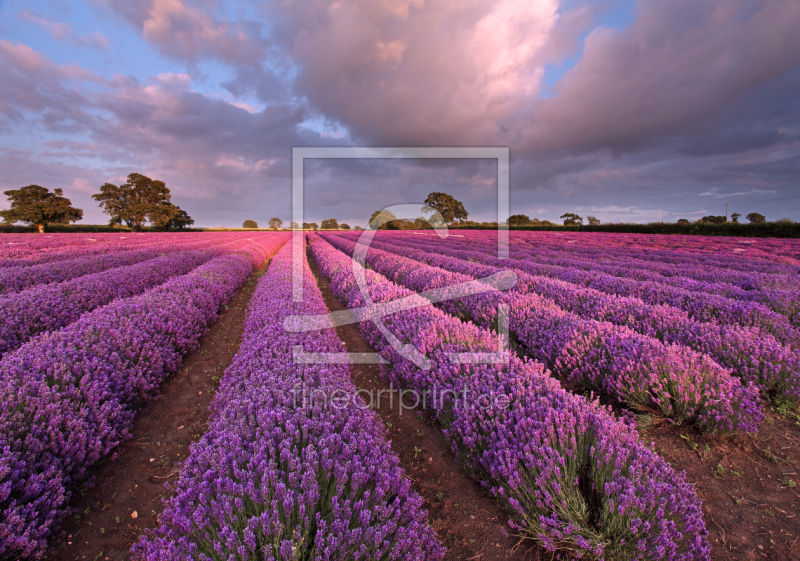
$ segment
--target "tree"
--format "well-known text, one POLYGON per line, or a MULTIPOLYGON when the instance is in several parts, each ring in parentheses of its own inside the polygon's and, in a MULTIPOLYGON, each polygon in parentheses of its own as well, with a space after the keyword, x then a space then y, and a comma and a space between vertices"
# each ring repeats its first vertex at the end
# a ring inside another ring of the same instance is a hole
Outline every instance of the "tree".
POLYGON ((189 221, 194 222, 188 215, 178 207, 170 203, 158 204, 149 215, 149 221, 156 229, 170 229, 170 226, 175 223, 176 220, 180 221, 179 216, 182 212, 189 221))
POLYGON ((390 211, 386 210, 382 210, 378 211, 375 211, 370 218, 369 223, 369 229, 389 229, 385 226, 389 223, 397 220, 396 216, 390 211))
POLYGON ((595 217, 591 216, 587 216, 587 218, 589 225, 600 225, 601 223, 601 221, 595 217))
POLYGON ((140 230, 144 222, 148 220, 155 225, 164 225, 179 213, 179 208, 171 204, 170 197, 170 191, 163 181, 151 179, 138 173, 130 173, 127 179, 127 183, 117 186, 106 182, 101 188, 101 193, 91 196, 99 202, 105 213, 111 216, 110 225, 125 223, 136 230, 140 230))
POLYGON ((428 195, 424 202, 426 206, 422 208, 422 212, 428 214, 432 213, 432 209, 438 211, 444 219, 445 223, 449 224, 457 220, 459 221, 467 219, 468 213, 465 209, 462 203, 446 193, 437 192, 433 192, 428 195))
POLYGON ((754 213, 749 213, 746 217, 746 218, 750 223, 757 224, 765 223, 766 221, 766 217, 758 213, 752 212, 754 213))
POLYGON ((299 229, 300 227, 297 222, 293 221, 291 221, 290 224, 290 228, 293 229, 299 229))
POLYGON ((578 216, 577 214, 571 213, 566 213, 559 218, 564 219, 563 225, 582 225, 583 221, 582 217, 578 216))
POLYGON ((731 221, 734 223, 738 223, 738 221, 741 216, 741 214, 736 212, 731 214, 731 221))
POLYGON ((352 229, 360 231, 364 229, 360 226, 356 226, 352 229))
POLYGON ((319 227, 316 222, 313 222, 308 225, 311 230, 317 231, 319 227))
POLYGON ((282 220, 276 217, 274 217, 269 220, 269 227, 273 229, 277 229, 281 227, 283 223, 282 220))
POLYGON ((677 224, 690 224, 690 221, 687 219, 682 218, 682 219, 677 220, 677 224))
POLYGON ((710 216, 705 216, 701 218, 701 222, 713 224, 723 224, 727 222, 727 218, 725 216, 721 216, 709 215, 710 216))
POLYGON ((183 210, 176 206, 177 214, 172 217, 166 224, 166 228, 172 230, 181 230, 194 224, 194 220, 189 216, 187 212, 183 210))
POLYGON ((513 215, 509 216, 508 221, 508 225, 513 226, 519 226, 528 225, 532 223, 530 218, 526 215, 522 214, 513 215))
POLYGON ((24 222, 35 225, 40 233, 44 232, 45 227, 49 224, 65 224, 79 221, 83 216, 83 210, 71 206, 71 201, 63 196, 63 191, 57 187, 52 193, 47 189, 37 185, 29 185, 20 189, 4 191, 10 202, 10 209, 2 211, 0 213, 6 223, 24 222))
POLYGON ((332 219, 327 219, 322 221, 321 228, 322 229, 338 230, 339 228, 338 221, 334 218, 330 218, 332 219))
POLYGON ((258 228, 257 222, 253 220, 245 220, 242 226, 242 228, 258 228))
POLYGON ((339 229, 344 230, 350 230, 350 226, 348 224, 344 223, 343 223, 339 225, 339 229))

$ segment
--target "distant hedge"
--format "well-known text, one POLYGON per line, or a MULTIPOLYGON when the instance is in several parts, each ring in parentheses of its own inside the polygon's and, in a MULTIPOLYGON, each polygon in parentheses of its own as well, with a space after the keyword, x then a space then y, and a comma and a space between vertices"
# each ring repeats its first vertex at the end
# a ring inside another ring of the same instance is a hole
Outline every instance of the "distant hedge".
MULTIPOLYGON (((646 224, 628 223, 620 223, 596 225, 571 226, 555 225, 541 225, 509 226, 510 230, 551 231, 590 232, 653 234, 665 234, 748 237, 800 238, 800 222, 770 222, 757 224, 728 223, 720 224, 702 223, 679 224, 673 223, 650 223, 646 224)), ((455 229, 496 229, 497 225, 471 225, 466 227, 455 225, 449 227, 455 229)))

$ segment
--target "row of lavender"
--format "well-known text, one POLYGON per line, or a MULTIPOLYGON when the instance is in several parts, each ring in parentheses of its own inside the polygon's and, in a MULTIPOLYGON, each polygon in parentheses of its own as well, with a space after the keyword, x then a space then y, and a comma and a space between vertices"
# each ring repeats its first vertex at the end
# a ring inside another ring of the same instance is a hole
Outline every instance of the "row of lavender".
POLYGON ((26 267, 12 267, 0 268, 0 294, 14 293, 38 285, 56 283, 113 268, 127 266, 170 253, 194 249, 203 249, 231 242, 231 237, 212 235, 206 238, 163 238, 154 240, 145 247, 97 255, 85 255, 73 258, 67 251, 61 254, 64 258, 60 260, 26 267))
POLYGON ((287 235, 257 237, 251 245, 209 261, 188 274, 172 280, 141 295, 117 301, 84 315, 66 328, 36 338, 0 359, 0 559, 25 559, 42 557, 48 539, 68 511, 69 496, 84 482, 88 469, 127 436, 137 407, 155 395, 163 379, 178 368, 183 355, 196 347, 200 337, 215 320, 219 309, 263 262, 285 243, 287 235))
MULTIPOLYGON (((528 247, 588 253, 592 252, 622 255, 629 255, 633 258, 658 263, 690 264, 699 262, 712 264, 734 271, 756 272, 770 274, 790 274, 798 269, 800 263, 778 262, 768 259, 769 255, 795 253, 800 247, 800 242, 792 239, 749 239, 725 237, 713 238, 700 238, 695 240, 696 246, 668 243, 672 236, 645 235, 646 243, 635 245, 618 243, 622 236, 614 234, 568 234, 548 237, 532 232, 514 232, 511 237, 515 247, 523 248, 528 247), (768 243, 774 244, 775 248, 767 252, 756 249, 768 243), (796 249, 792 251, 792 244, 796 249)), ((485 232, 468 232, 466 237, 479 238, 486 238, 485 232)))
MULTIPOLYGON (((550 301, 533 294, 496 291, 446 300, 435 304, 452 315, 473 321, 483 328, 490 329, 497 325, 499 305, 504 304, 508 307, 508 327, 524 354, 545 364, 560 378, 573 385, 590 389, 638 410, 656 411, 675 422, 689 422, 708 432, 754 432, 763 416, 760 408, 758 392, 754 385, 744 386, 726 370, 707 357, 684 347, 665 345, 656 339, 639 334, 625 327, 584 319, 565 311, 550 301)), ((443 287, 457 287, 474 280, 471 276, 434 267, 391 253, 360 245, 367 263, 372 269, 417 293, 443 287)), ((352 256, 357 244, 343 238, 322 234, 337 248, 352 256)))
MULTIPOLYGON (((800 349, 800 330, 792 324, 790 319, 758 303, 733 300, 722 296, 692 291, 658 283, 638 281, 576 268, 569 265, 569 256, 564 256, 562 265, 539 264, 535 258, 525 259, 500 259, 488 249, 482 250, 462 240, 444 244, 437 244, 437 252, 465 260, 471 260, 487 265, 503 268, 511 268, 534 275, 550 277, 588 288, 592 288, 610 294, 637 298, 650 305, 665 305, 681 309, 698 321, 756 327, 771 334, 783 344, 800 349)), ((419 242, 405 238, 402 243, 418 246, 419 242)))
POLYGON ((41 235, 19 234, 0 234, 0 267, 10 267, 29 266, 76 257, 142 249, 154 245, 202 241, 210 237, 234 239, 242 233, 217 232, 213 233, 191 233, 149 232, 147 233, 105 233, 95 234, 69 233, 41 235))
POLYGON ((136 234, 57 234, 32 236, 28 234, 20 234, 16 242, 8 240, 15 237, 12 233, 0 235, 0 268, 13 267, 27 267, 93 255, 131 251, 164 245, 195 242, 215 238, 233 240, 242 233, 216 232, 212 234, 206 233, 149 232, 136 234))
POLYGON ((392 366, 388 373, 395 385, 429 396, 434 415, 441 424, 456 453, 477 480, 511 512, 516 529, 538 539, 550 550, 563 549, 582 555, 626 559, 707 559, 710 553, 699 501, 690 485, 665 462, 639 441, 635 429, 621 422, 599 404, 566 391, 538 363, 509 356, 507 364, 453 363, 451 353, 494 353, 500 341, 492 332, 462 321, 431 306, 430 302, 375 272, 356 267, 366 285, 357 284, 352 260, 317 236, 312 236, 311 252, 335 294, 352 309, 380 302, 391 313, 382 318, 386 329, 394 338, 423 352, 429 368, 423 369, 397 351, 371 321, 358 324, 368 341, 392 366))
POLYGON ((253 243, 254 237, 240 237, 219 245, 220 239, 210 239, 208 249, 187 250, 181 245, 169 247, 166 255, 129 266, 122 266, 96 273, 84 275, 65 282, 37 285, 18 293, 0 297, 0 356, 17 348, 37 334, 62 328, 77 320, 83 314, 118 299, 135 296, 163 283, 173 277, 185 274, 196 267, 215 257, 240 249, 253 243))
POLYGON ((619 233, 521 231, 512 233, 517 240, 531 239, 538 243, 562 244, 579 239, 582 246, 631 251, 678 253, 687 256, 695 255, 706 256, 723 256, 733 254, 735 249, 745 249, 741 254, 746 258, 767 263, 800 265, 800 240, 794 239, 725 237, 727 236, 662 235, 619 233))
MULTIPOLYGON (((796 400, 800 399, 800 358, 796 351, 784 346, 772 336, 755 328, 696 321, 685 312, 673 307, 661 305, 650 305, 637 298, 617 296, 539 275, 532 275, 518 270, 518 279, 513 291, 523 294, 536 294, 582 318, 611 323, 660 340, 667 344, 681 345, 707 355, 747 383, 753 382, 765 396, 786 397, 796 400)), ((504 269, 481 264, 480 254, 461 253, 462 259, 442 255, 441 245, 434 241, 409 243, 403 238, 388 236, 378 236, 379 241, 372 241, 371 247, 391 252, 425 264, 478 279, 494 274, 504 269)))
POLYGON ((136 559, 155 561, 268 559, 273 560, 315 559, 324 560, 436 560, 445 554, 435 534, 427 525, 421 498, 413 492, 388 444, 384 429, 374 413, 358 398, 347 365, 303 364, 292 361, 296 345, 308 352, 344 352, 344 347, 332 329, 288 334, 282 325, 287 316, 328 313, 306 262, 300 282, 305 283, 304 300, 295 304, 292 299, 292 249, 288 243, 273 259, 250 302, 242 346, 222 379, 221 388, 213 400, 210 428, 200 441, 193 445, 175 487, 176 495, 169 500, 161 518, 161 526, 142 538, 133 552, 136 559), (331 396, 348 398, 332 403, 331 396))
MULTIPOLYGON (((718 262, 709 256, 695 257, 682 257, 677 252, 666 254, 649 252, 627 253, 623 250, 596 248, 584 248, 564 245, 556 246, 531 244, 511 244, 511 257, 520 260, 535 260, 538 264, 560 266, 567 265, 572 268, 645 282, 662 283, 682 290, 714 294, 737 300, 760 303, 779 313, 795 319, 800 309, 796 296, 800 286, 800 267, 785 267, 769 272, 759 272, 765 263, 736 257, 718 262)), ((476 233, 471 233, 464 238, 470 250, 496 254, 496 241, 476 233)))
MULTIPOLYGON (((582 245, 584 238, 579 235, 562 243, 549 243, 527 233, 512 232, 509 237, 509 249, 512 257, 523 259, 539 255, 552 258, 563 257, 571 259, 590 259, 602 265, 619 265, 619 260, 623 258, 625 266, 634 274, 661 275, 662 281, 671 277, 690 279, 712 283, 727 283, 747 290, 762 289, 773 289, 788 282, 797 285, 797 274, 800 269, 797 265, 779 265, 754 259, 749 259, 735 252, 728 255, 700 254, 688 254, 678 251, 648 250, 628 250, 622 248, 582 245)), ((497 252, 497 233, 481 231, 451 236, 445 244, 451 245, 460 241, 468 243, 473 249, 488 252, 497 252)), ((409 237, 415 238, 431 237, 436 234, 416 232, 409 237)))

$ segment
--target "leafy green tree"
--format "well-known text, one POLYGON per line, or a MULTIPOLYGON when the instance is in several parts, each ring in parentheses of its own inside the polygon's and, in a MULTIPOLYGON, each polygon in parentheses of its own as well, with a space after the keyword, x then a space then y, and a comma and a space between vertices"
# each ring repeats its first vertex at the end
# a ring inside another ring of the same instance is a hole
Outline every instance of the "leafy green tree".
POLYGON ((155 228, 163 230, 166 229, 170 229, 171 225, 184 221, 178 217, 182 212, 188 220, 194 221, 188 216, 189 215, 176 206, 171 203, 158 204, 149 215, 148 220, 155 228))
POLYGON ((746 218, 750 223, 757 224, 766 223, 766 219, 764 215, 759 213, 753 212, 747 215, 746 218))
POLYGON ((291 221, 290 224, 290 228, 293 229, 299 229, 300 227, 297 222, 293 221, 291 221))
POLYGON ((166 228, 170 230, 182 230, 194 224, 194 220, 190 217, 186 211, 176 206, 177 212, 166 224, 166 228))
POLYGON ((531 219, 526 215, 522 214, 513 215, 509 216, 508 221, 509 226, 520 226, 532 224, 531 219))
POLYGON ((579 215, 572 213, 566 213, 559 218, 564 220, 563 224, 572 226, 573 225, 583 225, 583 219, 579 215))
POLYGON ((349 230, 351 229, 349 225, 345 223, 343 223, 339 225, 339 229, 344 230, 349 230))
POLYGON ((83 216, 83 210, 71 206, 71 201, 63 196, 63 191, 57 187, 52 193, 47 189, 37 185, 29 185, 20 189, 4 191, 10 203, 10 209, 2 211, 0 213, 6 223, 24 222, 35 225, 40 233, 44 232, 45 228, 48 224, 65 224, 79 221, 83 216))
POLYGON ((315 231, 317 231, 319 227, 317 223, 313 222, 308 225, 308 227, 311 229, 315 231))
POLYGON ((723 224, 727 222, 727 218, 724 216, 708 215, 710 216, 705 216, 701 218, 702 222, 713 224, 723 224))
POLYGON ((276 229, 281 228, 282 224, 283 224, 282 220, 276 217, 274 217, 269 220, 269 227, 273 229, 276 229))
POLYGON ((682 218, 677 220, 677 224, 690 224, 690 221, 687 219, 682 218))
POLYGON ((360 231, 364 229, 360 226, 356 226, 352 229, 357 230, 359 230, 360 231))
POLYGON ((137 173, 131 173, 128 177, 126 183, 118 186, 106 182, 101 188, 101 192, 92 196, 95 200, 99 202, 105 213, 111 216, 110 225, 125 223, 136 230, 140 230, 144 222, 148 220, 154 225, 163 227, 174 217, 178 215, 179 211, 178 207, 172 205, 170 191, 163 181, 155 180, 137 173))
POLYGON ((338 230, 339 226, 338 222, 335 218, 331 218, 322 221, 320 228, 323 229, 338 230))
POLYGON ((253 220, 245 220, 243 223, 242 228, 258 228, 257 222, 253 220))
POLYGON ((587 220, 590 226, 591 225, 600 225, 601 223, 601 221, 595 217, 591 216, 587 216, 587 220))
POLYGON ((731 214, 731 221, 734 223, 740 223, 738 222, 741 215, 741 214, 735 212, 731 214))
POLYGON ((467 220, 468 214, 462 203, 446 193, 437 192, 433 192, 428 195, 424 202, 426 206, 422 208, 422 212, 426 214, 432 213, 432 209, 438 211, 444 219, 445 223, 450 224, 455 221, 467 220))

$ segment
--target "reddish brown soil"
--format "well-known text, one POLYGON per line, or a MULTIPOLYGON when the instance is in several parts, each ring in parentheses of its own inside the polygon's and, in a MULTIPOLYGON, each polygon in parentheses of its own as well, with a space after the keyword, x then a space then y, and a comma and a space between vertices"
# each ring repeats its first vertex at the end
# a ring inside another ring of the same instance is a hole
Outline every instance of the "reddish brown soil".
MULTIPOLYGON (((485 561, 550 559, 551 555, 543 551, 530 541, 503 534, 504 529, 513 533, 507 523, 509 518, 488 493, 463 470, 451 452, 443 435, 427 415, 417 409, 401 410, 395 400, 393 408, 385 392, 376 411, 389 430, 392 449, 398 454, 401 464, 416 491, 424 498, 429 520, 448 550, 446 561, 475 560, 485 561)), ((380 378, 380 365, 353 365, 352 378, 358 388, 372 391, 375 396, 378 390, 389 390, 389 386, 380 378)), ((375 352, 361 335, 356 324, 337 327, 337 333, 349 352, 375 352)), ((345 309, 330 289, 328 282, 320 273, 309 252, 309 262, 329 311, 345 309)))
POLYGON ((800 560, 800 459, 800 416, 790 410, 781 415, 774 409, 768 409, 767 417, 754 437, 739 436, 728 440, 702 437, 692 430, 679 427, 654 426, 640 430, 644 441, 654 441, 656 451, 676 468, 687 472, 688 480, 695 483, 698 494, 704 502, 703 508, 715 559, 771 560, 800 560))
POLYGON ((93 470, 96 485, 74 498, 71 505, 78 513, 62 525, 66 533, 63 542, 55 545, 49 557, 50 561, 97 560, 111 560, 120 561, 130 559, 129 550, 145 528, 156 526, 158 516, 163 508, 161 498, 169 493, 164 484, 175 479, 181 462, 187 457, 189 444, 203 434, 209 414, 208 408, 217 386, 217 380, 228 366, 239 348, 247 306, 259 278, 266 269, 262 269, 250 278, 246 284, 220 312, 218 320, 201 340, 199 349, 186 357, 179 371, 161 386, 161 396, 139 412, 134 422, 131 439, 116 448, 117 459, 106 457, 93 470))

